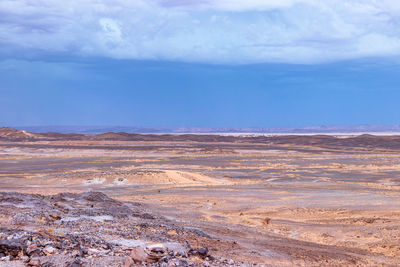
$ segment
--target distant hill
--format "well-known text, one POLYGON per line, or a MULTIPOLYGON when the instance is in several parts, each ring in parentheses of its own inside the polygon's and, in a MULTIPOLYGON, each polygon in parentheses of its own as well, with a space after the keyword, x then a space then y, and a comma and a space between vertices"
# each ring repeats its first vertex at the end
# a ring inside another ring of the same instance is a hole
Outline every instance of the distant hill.
POLYGON ((338 126, 319 126, 297 127, 259 127, 237 128, 222 128, 190 127, 168 128, 156 128, 117 126, 27 126, 15 127, 16 129, 23 130, 34 133, 54 132, 61 133, 99 134, 101 133, 118 132, 144 134, 156 134, 169 133, 173 134, 190 133, 213 133, 252 133, 261 134, 284 133, 290 134, 291 133, 301 134, 316 133, 400 133, 400 125, 356 125, 352 126, 340 125, 338 126))
POLYGON ((271 146, 291 145, 298 146, 311 146, 327 148, 350 148, 373 149, 377 148, 384 149, 391 149, 400 150, 400 135, 380 136, 365 134, 343 138, 328 134, 308 135, 295 134, 277 135, 230 135, 208 134, 143 134, 120 132, 110 132, 98 134, 60 133, 49 132, 47 133, 33 133, 22 130, 18 130, 6 127, 0 128, 0 141, 13 142, 17 142, 54 141, 71 141, 75 140, 88 141, 143 141, 188 142, 202 142, 215 143, 219 142, 240 143, 258 143, 271 146))
POLYGON ((39 138, 35 135, 37 134, 30 133, 26 131, 22 130, 17 130, 12 128, 6 127, 1 127, 0 130, 0 140, 4 140, 21 141, 36 140, 39 138))

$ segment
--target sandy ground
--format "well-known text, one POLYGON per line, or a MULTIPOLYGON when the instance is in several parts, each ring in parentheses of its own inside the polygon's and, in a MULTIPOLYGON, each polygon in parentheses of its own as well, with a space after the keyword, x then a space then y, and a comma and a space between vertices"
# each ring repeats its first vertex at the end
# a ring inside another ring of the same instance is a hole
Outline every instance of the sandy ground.
POLYGON ((400 162, 399 151, 390 149, 326 148, 313 145, 275 145, 244 143, 151 142, 93 141, 44 142, 0 142, 0 187, 2 191, 16 191, 29 193, 52 194, 63 192, 84 192, 92 190, 103 192, 109 196, 122 201, 144 202, 156 214, 181 224, 202 229, 206 233, 229 244, 215 249, 215 255, 253 263, 280 266, 400 266, 400 162))

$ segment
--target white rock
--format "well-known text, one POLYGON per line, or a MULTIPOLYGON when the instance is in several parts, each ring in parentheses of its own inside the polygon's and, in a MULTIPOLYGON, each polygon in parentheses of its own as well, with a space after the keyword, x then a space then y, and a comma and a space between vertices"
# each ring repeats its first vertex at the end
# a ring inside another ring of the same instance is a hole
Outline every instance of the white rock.
POLYGON ((9 255, 1 258, 0 257, 0 261, 10 261, 11 259, 9 255))
POLYGON ((145 242, 144 242, 140 240, 134 240, 128 239, 121 238, 117 239, 114 239, 109 242, 115 245, 119 245, 123 247, 130 248, 138 246, 145 248, 146 246, 145 242))
POLYGON ((100 251, 98 249, 90 248, 88 250, 88 255, 96 255, 100 254, 100 251))
POLYGON ((56 253, 57 249, 51 246, 47 246, 42 250, 47 254, 52 254, 56 253))
POLYGON ((167 248, 163 245, 165 244, 159 243, 155 243, 153 244, 147 245, 146 248, 150 250, 156 248, 160 248, 165 249, 167 248))

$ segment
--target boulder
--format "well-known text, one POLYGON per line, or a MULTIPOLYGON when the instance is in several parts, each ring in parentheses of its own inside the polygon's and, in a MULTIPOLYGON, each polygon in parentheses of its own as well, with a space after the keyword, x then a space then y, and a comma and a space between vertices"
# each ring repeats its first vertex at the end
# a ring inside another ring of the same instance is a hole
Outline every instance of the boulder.
POLYGON ((28 266, 40 266, 40 259, 36 257, 32 258, 31 258, 28 264, 28 266))
POLYGON ((0 240, 0 253, 4 253, 6 255, 10 255, 14 257, 19 256, 17 255, 21 252, 23 252, 26 250, 26 246, 22 241, 18 240, 0 240))
POLYGON ((148 255, 148 257, 147 262, 152 263, 158 262, 160 259, 167 255, 167 254, 164 248, 162 247, 154 247, 147 251, 148 255))
POLYGON ((203 258, 207 257, 209 251, 207 247, 204 247, 199 249, 198 248, 197 252, 199 256, 203 258))
POLYGON ((143 247, 139 246, 135 247, 131 250, 130 257, 136 263, 146 262, 148 260, 149 256, 143 247))
POLYGON ((130 256, 128 256, 125 258, 124 267, 130 267, 134 266, 135 263, 134 262, 130 256))
POLYGON ((57 251, 57 249, 52 246, 48 245, 43 249, 43 252, 47 255, 55 254, 57 251))

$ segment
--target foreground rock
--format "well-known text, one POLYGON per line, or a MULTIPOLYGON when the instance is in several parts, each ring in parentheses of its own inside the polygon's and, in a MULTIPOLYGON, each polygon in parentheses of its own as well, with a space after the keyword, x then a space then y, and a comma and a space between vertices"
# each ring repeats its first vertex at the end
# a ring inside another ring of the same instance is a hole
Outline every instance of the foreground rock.
POLYGON ((161 217, 154 216, 147 212, 140 203, 124 203, 111 199, 102 193, 92 192, 79 194, 65 193, 52 196, 47 196, 10 192, 0 193, 0 266, 40 266, 44 267, 59 266, 124 266, 128 267, 140 265, 159 266, 199 266, 245 265, 228 259, 211 257, 208 247, 198 245, 217 241, 200 230, 178 225, 161 217), (192 248, 191 242, 200 247, 192 248))

